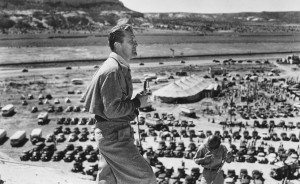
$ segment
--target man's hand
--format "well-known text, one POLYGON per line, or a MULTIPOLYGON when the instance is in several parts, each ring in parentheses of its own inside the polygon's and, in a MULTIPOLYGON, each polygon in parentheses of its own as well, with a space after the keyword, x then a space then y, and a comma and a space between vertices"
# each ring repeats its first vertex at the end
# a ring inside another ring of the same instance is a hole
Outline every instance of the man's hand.
POLYGON ((233 161, 234 161, 234 156, 232 152, 231 151, 227 153, 225 160, 228 164, 229 163, 233 161))
POLYGON ((141 103, 140 107, 143 108, 149 106, 150 104, 148 101, 149 95, 141 93, 138 93, 135 98, 139 99, 140 103, 141 103))
POLYGON ((212 154, 209 152, 205 154, 204 159, 205 163, 208 164, 212 162, 212 154))
POLYGON ((201 158, 195 159, 195 163, 199 165, 206 165, 211 163, 212 161, 212 155, 209 151, 208 154, 207 152, 203 158, 201 158))

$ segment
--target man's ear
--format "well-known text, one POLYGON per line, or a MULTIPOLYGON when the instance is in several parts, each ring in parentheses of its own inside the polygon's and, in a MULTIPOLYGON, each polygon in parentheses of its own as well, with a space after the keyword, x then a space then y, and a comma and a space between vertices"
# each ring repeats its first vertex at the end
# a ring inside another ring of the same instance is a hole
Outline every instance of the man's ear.
POLYGON ((115 50, 118 50, 120 47, 120 43, 119 42, 115 42, 114 45, 115 50))

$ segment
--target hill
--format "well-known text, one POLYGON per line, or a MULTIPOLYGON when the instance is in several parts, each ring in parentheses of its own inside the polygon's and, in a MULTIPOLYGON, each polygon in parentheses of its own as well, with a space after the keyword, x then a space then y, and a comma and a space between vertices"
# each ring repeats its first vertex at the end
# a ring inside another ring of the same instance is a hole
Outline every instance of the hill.
POLYGON ((300 12, 254 12, 232 13, 212 14, 190 13, 142 13, 130 10, 126 7, 118 0, 22 0, 0 0, 0 28, 2 33, 12 33, 16 34, 31 33, 42 33, 46 32, 51 33, 89 32, 91 33, 104 31, 115 25, 120 21, 130 23, 139 28, 144 29, 152 28, 156 29, 173 30, 181 30, 205 33, 222 32, 235 32, 239 33, 260 32, 299 32, 300 16, 300 12))
POLYGON ((184 13, 178 12, 176 13, 145 13, 145 17, 153 18, 168 19, 172 20, 173 19, 185 19, 192 20, 194 19, 206 21, 224 21, 229 22, 244 21, 249 22, 247 21, 258 22, 270 22, 291 23, 300 23, 300 12, 252 12, 230 13, 224 13, 212 14, 190 13, 184 13))
POLYGON ((139 17, 143 15, 127 8, 118 0, 59 0, 0 0, 0 27, 3 33, 14 33, 43 32, 49 30, 53 32, 60 30, 64 30, 71 31, 69 30, 82 31, 92 31, 105 29, 105 26, 111 26, 117 24, 119 19, 129 17, 139 17))
POLYGON ((256 12, 230 13, 212 14, 190 13, 152 13, 144 14, 144 17, 150 20, 155 26, 159 28, 172 29, 181 29, 197 31, 206 32, 212 32, 227 31, 243 33, 252 32, 288 32, 299 31, 300 17, 300 12, 256 12))
POLYGON ((79 9, 92 8, 96 8, 102 10, 113 10, 124 11, 128 11, 130 10, 125 7, 124 7, 123 3, 118 0, 83 0, 85 1, 79 0, 0 0, 0 9, 17 10, 34 9, 38 9, 47 11, 54 10, 70 10, 79 9))

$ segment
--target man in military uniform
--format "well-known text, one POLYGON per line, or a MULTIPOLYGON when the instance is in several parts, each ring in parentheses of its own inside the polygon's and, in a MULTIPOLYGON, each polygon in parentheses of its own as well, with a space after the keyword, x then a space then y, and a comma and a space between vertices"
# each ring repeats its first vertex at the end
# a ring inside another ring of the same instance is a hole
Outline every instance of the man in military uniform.
POLYGON ((149 105, 147 101, 148 97, 147 94, 141 93, 137 94, 135 98, 132 99, 133 90, 131 72, 129 61, 137 55, 136 49, 137 43, 131 26, 126 24, 114 26, 110 32, 108 38, 109 46, 112 51, 107 59, 94 75, 92 80, 83 98, 85 102, 85 107, 87 111, 95 115, 96 122, 95 137, 98 143, 98 147, 100 151, 99 163, 101 166, 97 179, 97 184, 112 184, 116 183, 129 184, 135 183, 144 184, 156 184, 156 179, 151 167, 141 155, 134 143, 134 132, 129 122, 134 120, 138 114, 138 108, 142 108, 149 105))
POLYGON ((213 135, 208 137, 204 144, 201 145, 197 151, 197 152, 194 158, 195 163, 200 165, 204 168, 203 171, 200 181, 201 184, 211 184, 212 182, 215 184, 223 184, 224 180, 223 171, 220 170, 224 162, 225 161, 229 163, 233 161, 233 157, 231 153, 227 153, 227 148, 223 145, 221 145, 221 141, 220 137, 216 135, 213 135))

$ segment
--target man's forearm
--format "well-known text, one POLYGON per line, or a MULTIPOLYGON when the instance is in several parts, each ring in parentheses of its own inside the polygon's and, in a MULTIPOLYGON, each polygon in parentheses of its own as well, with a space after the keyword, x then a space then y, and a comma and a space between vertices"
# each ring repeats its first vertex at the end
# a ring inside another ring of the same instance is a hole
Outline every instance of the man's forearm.
POLYGON ((194 158, 195 163, 199 165, 202 165, 204 161, 204 158, 194 158))

